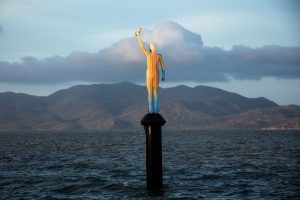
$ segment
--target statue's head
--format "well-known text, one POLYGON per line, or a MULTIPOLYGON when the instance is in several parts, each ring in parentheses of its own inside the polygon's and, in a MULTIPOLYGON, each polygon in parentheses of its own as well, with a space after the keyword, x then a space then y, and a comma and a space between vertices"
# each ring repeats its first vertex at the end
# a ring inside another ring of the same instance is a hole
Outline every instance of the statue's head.
POLYGON ((156 45, 154 43, 150 43, 150 52, 156 53, 156 45))

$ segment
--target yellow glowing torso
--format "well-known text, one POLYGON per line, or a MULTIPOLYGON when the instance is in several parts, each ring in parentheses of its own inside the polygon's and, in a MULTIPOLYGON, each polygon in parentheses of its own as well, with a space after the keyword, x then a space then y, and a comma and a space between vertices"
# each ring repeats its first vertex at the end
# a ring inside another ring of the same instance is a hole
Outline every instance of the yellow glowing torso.
POLYGON ((138 38, 139 45, 142 51, 145 55, 147 59, 147 63, 146 80, 147 88, 151 90, 155 90, 158 88, 159 84, 159 72, 158 65, 160 62, 161 67, 164 68, 164 64, 162 58, 163 57, 159 54, 156 54, 155 49, 152 50, 152 52, 148 52, 145 48, 141 39, 139 35, 138 38))

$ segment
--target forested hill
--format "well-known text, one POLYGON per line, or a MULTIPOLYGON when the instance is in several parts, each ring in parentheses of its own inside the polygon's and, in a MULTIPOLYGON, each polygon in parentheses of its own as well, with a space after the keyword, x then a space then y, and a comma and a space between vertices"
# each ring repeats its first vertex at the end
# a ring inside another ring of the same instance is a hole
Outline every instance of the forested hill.
MULTIPOLYGON (((19 94, 10 92, 0 93, 0 130, 102 130, 129 129, 136 130, 141 128, 139 122, 143 115, 147 113, 147 92, 145 87, 126 82, 122 83, 110 84, 81 85, 58 91, 53 94, 46 97, 41 97, 24 94, 19 94)), ((211 87, 203 86, 199 86, 192 88, 185 86, 176 86, 178 87, 160 89, 159 93, 160 107, 160 112, 167 121, 166 129, 300 129, 300 106, 295 105, 285 106, 280 106, 270 100, 262 97, 258 98, 247 98, 237 94, 211 87)))

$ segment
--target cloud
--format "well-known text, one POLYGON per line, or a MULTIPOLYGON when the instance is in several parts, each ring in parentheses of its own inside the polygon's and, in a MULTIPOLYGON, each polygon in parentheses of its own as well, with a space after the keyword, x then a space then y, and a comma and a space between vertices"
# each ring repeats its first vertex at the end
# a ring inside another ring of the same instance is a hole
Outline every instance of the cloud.
MULTIPOLYGON (((205 46, 200 35, 190 31, 178 24, 173 22, 164 22, 157 25, 151 30, 142 30, 142 38, 147 48, 150 42, 156 43, 158 49, 158 53, 162 53, 166 66, 167 81, 190 81, 203 82, 226 81, 230 78, 245 80, 253 80, 260 79, 264 77, 287 78, 300 78, 300 47, 283 47, 274 45, 257 48, 252 48, 245 46, 235 46, 228 50, 217 47, 213 47, 205 46)), ((66 57, 54 56, 39 60, 33 57, 28 57, 22 58, 20 62, 8 63, 10 62, 0 61, 0 82, 48 83, 61 82, 84 81, 93 82, 144 81, 145 77, 146 63, 145 57, 140 51, 136 38, 133 36, 129 38, 125 38, 113 44, 108 48, 103 49, 95 53, 90 53, 77 51, 72 53, 66 57)))
POLYGON ((0 34, 3 33, 3 29, 0 23, 0 34))

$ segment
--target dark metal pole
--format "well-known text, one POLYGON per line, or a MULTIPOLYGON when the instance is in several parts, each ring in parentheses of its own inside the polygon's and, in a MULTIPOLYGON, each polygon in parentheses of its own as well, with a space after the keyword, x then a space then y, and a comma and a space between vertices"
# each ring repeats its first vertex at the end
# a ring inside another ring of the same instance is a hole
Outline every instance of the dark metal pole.
POLYGON ((161 128, 166 122, 165 120, 160 114, 156 113, 151 113, 147 114, 142 118, 141 123, 144 127, 146 135, 146 165, 147 185, 147 189, 160 189, 162 186, 163 179, 162 178, 162 147, 161 132, 161 128))

